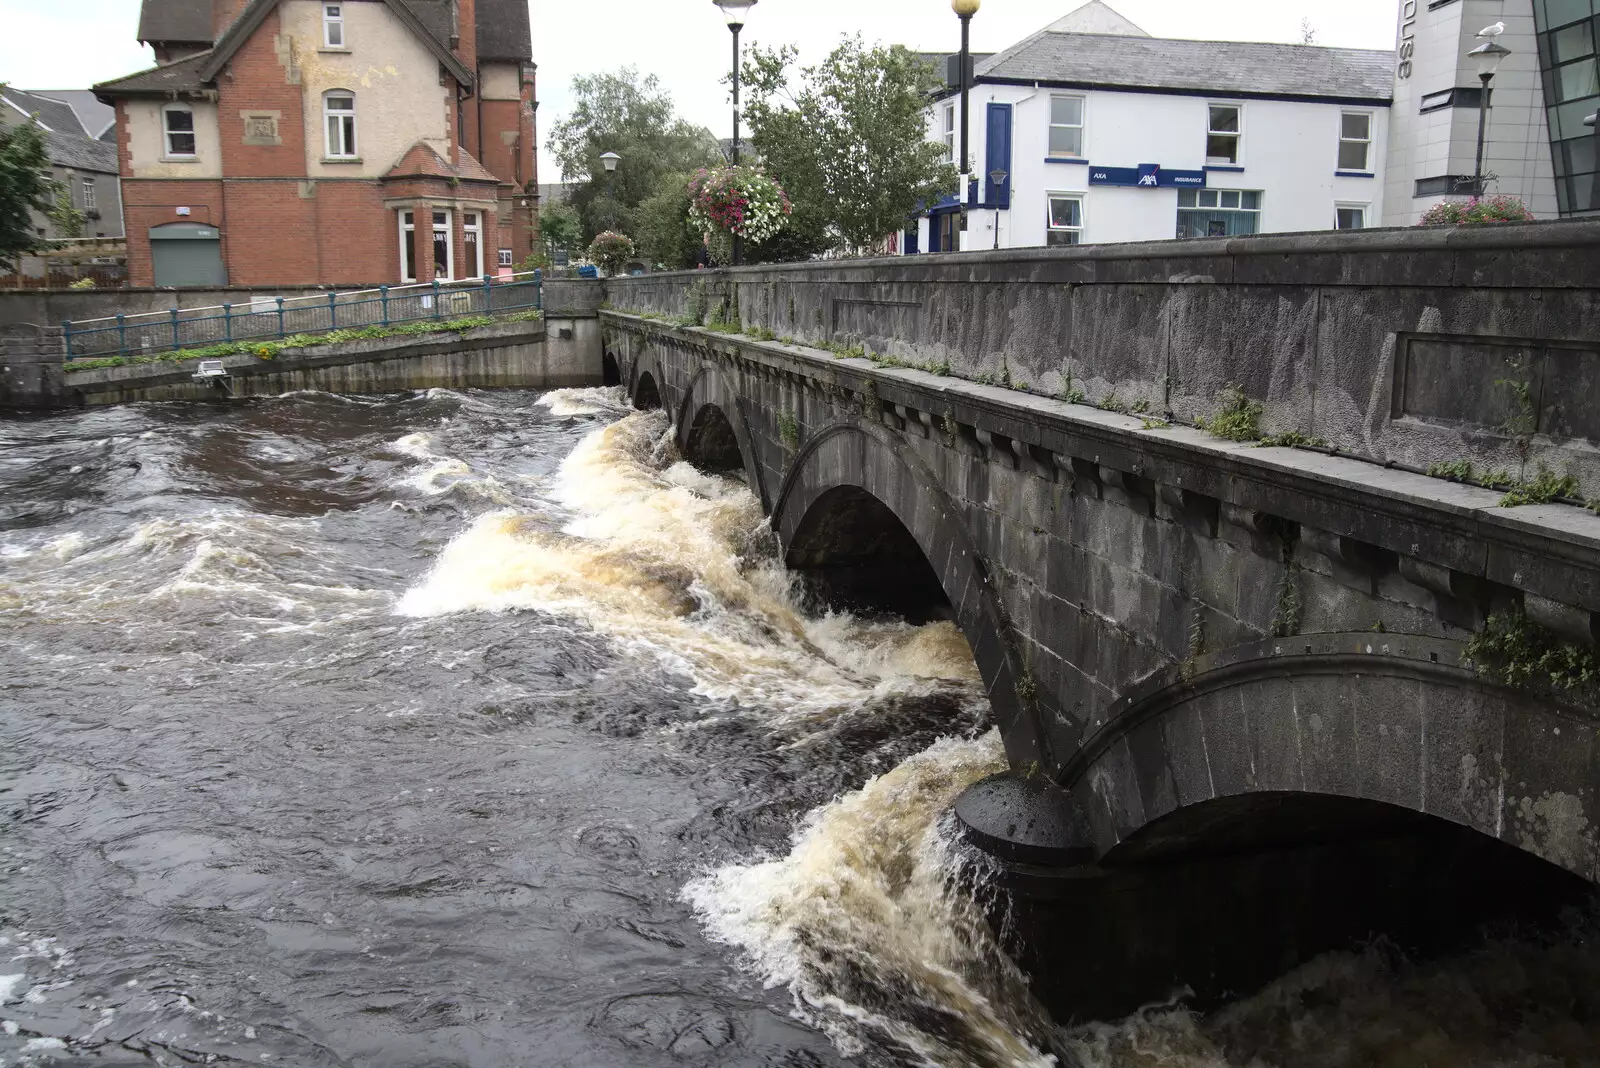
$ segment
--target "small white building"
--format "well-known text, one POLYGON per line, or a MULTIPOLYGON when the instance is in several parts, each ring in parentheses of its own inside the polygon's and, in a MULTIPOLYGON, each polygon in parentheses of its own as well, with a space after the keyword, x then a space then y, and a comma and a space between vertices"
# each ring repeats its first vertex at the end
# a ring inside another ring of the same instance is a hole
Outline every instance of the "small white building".
MULTIPOLYGON (((1396 53, 1296 45, 1154 39, 1098 0, 1093 1, 1002 52, 978 60, 969 97, 971 180, 966 191, 967 231, 960 233, 961 204, 953 197, 931 207, 901 239, 906 253, 1131 241, 1375 226, 1385 217, 1384 178, 1396 53)), ((959 89, 951 87, 928 108, 929 136, 945 144, 959 167, 959 89)))

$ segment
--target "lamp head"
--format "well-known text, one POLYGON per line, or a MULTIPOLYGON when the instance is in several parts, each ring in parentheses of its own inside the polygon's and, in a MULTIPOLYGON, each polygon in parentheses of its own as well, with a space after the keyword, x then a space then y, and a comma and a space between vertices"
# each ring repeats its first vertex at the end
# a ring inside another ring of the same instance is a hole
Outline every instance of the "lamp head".
POLYGON ((1474 60, 1480 78, 1493 78, 1502 60, 1507 56, 1512 54, 1511 50, 1492 40, 1469 51, 1466 55, 1474 60))
POLYGON ((1600 120, 1600 112, 1585 117, 1582 121, 1584 126, 1591 127, 1597 127, 1597 120, 1600 120))
POLYGON ((606 152, 601 155, 600 159, 604 167, 607 172, 614 172, 621 159, 620 155, 614 152, 606 152))
POLYGON ((748 11, 754 6, 757 0, 713 0, 714 4, 721 9, 730 27, 741 27, 745 24, 748 11))
POLYGON ((981 0, 951 0, 952 10, 963 19, 972 17, 979 9, 981 0))

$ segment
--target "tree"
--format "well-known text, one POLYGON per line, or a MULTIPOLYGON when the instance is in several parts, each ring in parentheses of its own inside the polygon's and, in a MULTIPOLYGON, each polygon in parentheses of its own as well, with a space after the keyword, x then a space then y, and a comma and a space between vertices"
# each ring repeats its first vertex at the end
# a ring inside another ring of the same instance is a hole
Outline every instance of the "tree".
POLYGON ((15 265, 21 255, 46 247, 50 244, 37 236, 32 216, 35 211, 48 214, 54 205, 57 184, 47 176, 50 165, 42 130, 30 120, 10 125, 0 125, 0 263, 15 265))
POLYGON ((558 247, 575 251, 582 243, 583 232, 582 221, 577 211, 564 201, 553 200, 541 205, 539 215, 539 230, 548 256, 552 261, 558 247))
POLYGON ((1301 25, 1302 44, 1309 45, 1315 45, 1317 38, 1317 31, 1309 18, 1303 18, 1301 25))
POLYGON ((939 85, 938 73, 925 60, 899 45, 866 47, 858 36, 845 39, 820 65, 791 71, 796 55, 794 48, 752 49, 742 74, 751 91, 746 112, 754 145, 768 171, 784 188, 795 205, 790 241, 804 237, 862 248, 902 228, 918 207, 958 189, 958 177, 942 146, 928 139, 925 114, 930 92, 939 85))
POLYGON ((654 263, 663 265, 670 269, 687 269, 696 266, 703 236, 696 232, 689 219, 690 198, 688 188, 691 175, 685 174, 669 174, 663 176, 655 193, 640 204, 635 213, 637 233, 642 253, 654 263))
POLYGON ((658 191, 663 175, 685 173, 719 162, 718 142, 709 131, 679 118, 670 95, 662 90, 655 75, 643 77, 632 67, 615 72, 575 77, 571 86, 575 102, 571 113, 553 127, 549 139, 550 152, 566 177, 584 179, 570 199, 582 220, 585 238, 607 229, 633 229, 633 212, 646 199, 658 191), (615 172, 605 172, 599 157, 608 150, 622 157, 615 172))

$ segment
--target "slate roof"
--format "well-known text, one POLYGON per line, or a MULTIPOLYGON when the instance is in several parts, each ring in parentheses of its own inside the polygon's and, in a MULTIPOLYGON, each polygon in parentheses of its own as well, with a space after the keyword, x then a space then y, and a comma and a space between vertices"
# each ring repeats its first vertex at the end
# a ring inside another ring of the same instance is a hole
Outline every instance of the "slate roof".
POLYGON ((52 164, 62 167, 113 174, 119 173, 116 145, 89 137, 69 104, 40 95, 7 88, 3 95, 9 119, 20 119, 19 110, 44 126, 47 152, 52 164))
POLYGON ((200 70, 213 54, 209 49, 173 63, 143 71, 122 78, 100 83, 92 88, 100 97, 127 95, 161 95, 202 92, 205 87, 200 77, 200 70))
POLYGON ((116 175, 119 171, 117 147, 114 143, 78 136, 47 133, 46 140, 52 163, 61 166, 116 175))
POLYGON ((1091 0, 1050 25, 1047 29, 1058 32, 1128 35, 1142 37, 1150 37, 1148 33, 1100 0, 1091 0))
MULTIPOLYGON (((478 56, 493 60, 532 60, 528 0, 478 0, 476 7, 478 56)), ((142 41, 160 41, 213 43, 211 28, 211 0, 143 0, 137 38, 142 41)), ((407 5, 413 10, 435 40, 447 46, 450 32, 449 0, 406 0, 407 5)))
POLYGON ((977 80, 994 79, 1048 82, 1090 87, 1172 90, 1235 96, 1276 96, 1389 102, 1393 95, 1394 52, 1329 48, 1311 45, 1186 40, 1056 32, 1046 29, 977 65, 977 80))
POLYGON ((92 90, 83 89, 67 90, 37 90, 35 95, 67 104, 71 107, 87 135, 91 137, 100 137, 115 127, 115 109, 99 101, 92 90))
POLYGON ((155 41, 212 44, 212 0, 143 0, 136 39, 143 42, 155 41))
POLYGON ((520 61, 531 61, 533 57, 528 0, 478 0, 476 7, 477 33, 477 52, 481 59, 520 61))
POLYGON ((73 109, 66 103, 37 94, 20 90, 7 86, 2 94, 9 105, 9 118, 14 120, 20 117, 18 113, 35 116, 40 124, 47 130, 72 136, 85 137, 89 136, 73 109))

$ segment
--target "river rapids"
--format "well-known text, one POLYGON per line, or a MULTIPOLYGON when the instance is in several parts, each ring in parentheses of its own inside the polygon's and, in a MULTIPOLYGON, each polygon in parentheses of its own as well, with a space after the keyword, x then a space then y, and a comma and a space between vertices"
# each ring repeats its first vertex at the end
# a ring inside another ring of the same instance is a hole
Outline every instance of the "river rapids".
POLYGON ((1065 1061, 1088 1068, 1450 1068, 1600 1064, 1600 954, 1582 921, 1560 938, 1496 936, 1454 960, 1413 964, 1385 945, 1319 958, 1244 1001, 1203 1017, 1173 1001, 1117 1022, 1052 1022, 993 938, 964 886, 984 875, 949 830, 947 808, 964 786, 1004 766, 969 649, 953 626, 833 614, 808 603, 780 561, 756 500, 740 482, 700 473, 676 456, 664 415, 632 412, 618 389, 343 397, 311 393, 233 404, 150 404, 0 421, 0 1064, 410 1066, 1043 1066, 1065 1061))

